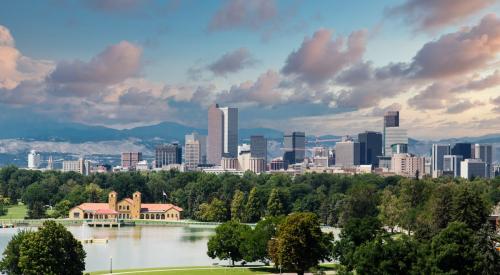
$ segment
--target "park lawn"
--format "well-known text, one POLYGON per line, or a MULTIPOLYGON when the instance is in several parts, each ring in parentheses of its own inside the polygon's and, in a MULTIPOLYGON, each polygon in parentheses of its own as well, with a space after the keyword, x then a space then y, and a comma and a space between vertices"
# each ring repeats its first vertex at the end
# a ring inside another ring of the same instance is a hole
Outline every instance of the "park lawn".
MULTIPOLYGON (((280 273, 272 267, 238 267, 230 268, 232 267, 214 266, 213 267, 207 266, 199 266, 197 267, 175 267, 135 269, 121 270, 113 270, 113 274, 134 275, 132 274, 157 275, 168 275, 172 274, 187 275, 213 275, 217 274, 226 275, 254 275, 263 274, 280 273)), ((338 264, 321 264, 320 266, 325 270, 335 270, 338 264)), ((109 274, 109 271, 99 271, 97 272, 90 272, 91 275, 109 274)))
POLYGON ((27 215, 27 206, 23 204, 18 204, 20 205, 15 205, 7 207, 7 211, 6 215, 0 216, 0 219, 24 219, 27 215))
MULTIPOLYGON (((151 268, 139 269, 117 270, 113 270, 113 274, 124 274, 131 275, 136 274, 159 275, 168 275, 172 274, 185 275, 213 275, 217 274, 232 275, 249 275, 268 274, 273 272, 273 269, 270 267, 257 267, 253 268, 245 267, 237 267, 233 268, 229 267, 215 266, 212 267, 208 266, 203 267, 197 266, 199 267, 185 267, 151 268)), ((109 274, 109 271, 98 271, 96 272, 90 272, 91 275, 109 274)))

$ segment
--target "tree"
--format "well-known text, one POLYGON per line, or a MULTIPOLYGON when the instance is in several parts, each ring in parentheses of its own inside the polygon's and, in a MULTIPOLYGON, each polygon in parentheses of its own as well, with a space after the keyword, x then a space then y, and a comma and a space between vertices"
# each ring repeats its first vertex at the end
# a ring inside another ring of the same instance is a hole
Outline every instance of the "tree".
POLYGON ((279 227, 275 238, 269 242, 269 251, 271 259, 276 265, 281 266, 286 269, 294 271, 301 275, 310 268, 318 265, 320 261, 330 260, 333 237, 331 233, 324 233, 321 231, 319 219, 314 213, 293 213, 285 218, 283 222, 279 227))
POLYGON ((474 270, 479 271, 478 273, 483 274, 497 274, 500 269, 500 255, 498 251, 496 251, 495 244, 493 240, 495 234, 492 229, 490 225, 486 223, 482 226, 480 230, 475 233, 474 240, 474 244, 473 248, 476 256, 475 261, 474 270))
POLYGON ((44 206, 48 203, 48 195, 45 189, 41 185, 37 183, 33 183, 27 187, 23 195, 23 200, 28 206, 28 217, 33 219, 37 219, 45 217, 45 210, 44 206))
POLYGON ((245 196, 243 192, 239 190, 237 190, 234 194, 231 204, 231 220, 234 220, 239 222, 243 220, 244 208, 244 204, 245 196))
POLYGON ((49 274, 82 274, 85 268, 85 264, 84 260, 86 255, 80 242, 73 237, 73 236, 64 226, 53 221, 45 221, 37 232, 28 234, 22 241, 19 248, 19 261, 18 265, 20 270, 23 275, 49 274))
POLYGON ((260 210, 260 204, 259 199, 257 196, 257 191, 255 187, 250 191, 245 209, 245 222, 247 222, 251 223, 256 222, 260 219, 261 215, 260 210))
POLYGON ((478 270, 474 270, 476 256, 473 249, 475 240, 474 239, 473 232, 466 224, 459 222, 452 222, 443 230, 432 238, 431 253, 429 256, 428 261, 432 263, 432 273, 447 274, 483 274, 478 270))
POLYGON ((277 216, 284 215, 285 211, 283 203, 278 189, 277 188, 273 188, 269 197, 267 204, 267 215, 270 216, 277 216))
POLYGON ((85 192, 87 199, 86 201, 89 202, 99 202, 101 201, 101 197, 103 197, 104 192, 98 185, 94 183, 91 183, 86 186, 85 187, 85 192))
POLYGON ((243 257, 245 261, 249 262, 253 262, 260 261, 264 263, 269 263, 270 259, 268 252, 268 244, 271 239, 275 237, 278 227, 281 223, 283 221, 283 217, 266 217, 266 218, 258 222, 254 229, 248 232, 242 247, 243 257))
POLYGON ((415 270, 418 256, 418 243, 410 237, 404 235, 400 238, 394 239, 391 237, 378 237, 371 241, 365 243, 356 249, 354 256, 354 261, 355 269, 357 274, 409 274, 411 270, 415 270))
POLYGON ((30 234, 34 234, 34 232, 23 230, 15 234, 9 242, 3 254, 3 258, 0 264, 0 270, 5 273, 13 275, 22 275, 23 273, 19 266, 20 254, 20 248, 22 243, 30 234))
POLYGON ((452 221, 453 207, 453 197, 454 185, 450 184, 446 184, 437 187, 431 198, 430 204, 430 208, 431 224, 433 228, 436 232, 447 227, 449 222, 452 221))
POLYGON ((399 221, 402 213, 401 209, 402 209, 401 201, 399 199, 395 194, 388 189, 385 189, 382 193, 379 207, 379 218, 383 225, 388 226, 393 233, 394 228, 398 225, 398 221, 399 221))
POLYGON ((215 198, 209 203, 211 204, 204 203, 199 206, 199 210, 196 214, 196 216, 199 220, 211 222, 223 222, 227 220, 227 209, 225 203, 217 198, 215 198))
POLYGON ((217 227, 215 231, 215 235, 210 238, 207 245, 208 247, 207 255, 212 258, 218 258, 221 260, 231 260, 232 265, 234 266, 235 261, 239 261, 243 259, 243 255, 241 247, 244 242, 244 237, 252 230, 250 226, 233 221, 229 221, 224 223, 217 227))
POLYGON ((489 215, 489 208, 487 204, 483 199, 477 190, 472 188, 468 183, 459 187, 453 200, 453 220, 465 223, 469 227, 474 230, 479 230, 484 223, 486 222, 489 215))
POLYGON ((339 221, 341 225, 348 223, 349 219, 354 218, 375 217, 378 215, 378 211, 377 207, 378 203, 378 196, 377 191, 375 186, 370 184, 357 184, 350 189, 347 196, 344 200, 342 204, 340 217, 340 221, 339 221))
POLYGON ((341 264, 346 266, 351 271, 354 267, 354 255, 356 248, 366 242, 373 240, 382 230, 380 221, 376 218, 372 217, 367 217, 360 219, 358 218, 350 219, 341 231, 339 236, 339 240, 334 243, 333 251, 333 255, 341 264))
POLYGON ((52 213, 52 217, 57 218, 63 217, 67 217, 72 206, 71 202, 68 200, 62 200, 55 205, 54 210, 55 210, 53 214, 52 213))

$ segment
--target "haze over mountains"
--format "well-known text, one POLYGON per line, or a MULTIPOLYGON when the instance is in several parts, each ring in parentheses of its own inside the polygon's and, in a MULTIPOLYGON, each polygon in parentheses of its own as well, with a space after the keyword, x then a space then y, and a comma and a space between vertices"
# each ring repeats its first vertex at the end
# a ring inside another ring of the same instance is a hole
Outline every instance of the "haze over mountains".
MULTIPOLYGON (((59 121, 45 116, 25 116, 18 114, 4 114, 0 116, 0 165, 4 165, 10 162, 20 164, 24 163, 25 154, 31 149, 35 149, 41 152, 53 153, 65 155, 97 155, 116 156, 123 151, 141 151, 146 155, 153 155, 154 146, 161 143, 177 142, 184 143, 184 135, 194 131, 203 134, 208 133, 206 129, 193 127, 173 122, 162 122, 154 125, 144 126, 121 130, 100 126, 94 126, 77 123, 59 121)), ((432 143, 448 143, 452 144, 458 142, 485 143, 500 144, 500 133, 476 137, 467 137, 438 140, 420 140, 410 139, 410 152, 424 155, 428 154, 432 143)), ((270 157, 276 157, 282 153, 280 149, 283 132, 278 130, 266 128, 243 128, 239 130, 240 142, 248 142, 250 135, 263 135, 270 140, 269 149, 270 157)), ((340 137, 335 135, 314 136, 309 134, 308 139, 308 147, 316 146, 315 139, 335 139, 340 137)), ((329 146, 334 146, 335 142, 331 141, 319 144, 329 146)), ((497 153, 495 159, 499 159, 500 154, 497 147, 497 153)))

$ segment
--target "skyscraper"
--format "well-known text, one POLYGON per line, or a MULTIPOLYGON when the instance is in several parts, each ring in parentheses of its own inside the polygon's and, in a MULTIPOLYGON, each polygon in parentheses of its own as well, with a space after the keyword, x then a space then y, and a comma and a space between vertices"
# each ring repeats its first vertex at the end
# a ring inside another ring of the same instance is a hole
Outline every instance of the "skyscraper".
POLYGON ((138 162, 141 161, 142 161, 142 153, 140 152, 125 152, 121 154, 121 166, 124 168, 128 168, 135 169, 138 162))
POLYGON ((383 145, 382 152, 383 156, 391 157, 393 153, 391 148, 393 144, 408 144, 407 130, 400 128, 399 117, 399 111, 389 111, 384 114, 383 137, 383 145))
POLYGON ((251 157, 256 158, 263 158, 266 164, 267 162, 267 140, 264 136, 260 135, 255 135, 257 136, 251 136, 250 139, 250 149, 251 157))
POLYGON ((465 160, 461 162, 461 177, 470 180, 476 178, 476 177, 485 178, 487 177, 487 166, 485 162, 480 159, 465 159, 465 160))
POLYGON ((461 163, 463 159, 462 155, 445 155, 443 161, 443 173, 454 177, 460 177, 461 175, 461 163))
POLYGON ((396 153, 392 151, 392 145, 397 144, 408 144, 408 139, 407 130, 399 127, 387 127, 389 128, 385 128, 384 135, 384 150, 385 156, 389 156, 389 157, 394 153, 396 153))
POLYGON ((40 154, 38 154, 35 150, 31 150, 29 154, 28 155, 28 168, 31 169, 35 169, 39 168, 40 164, 40 154))
POLYGON ((380 132, 376 132, 366 131, 366 132, 358 134, 358 140, 360 144, 360 164, 371 164, 378 167, 378 159, 377 157, 382 155, 382 135, 380 132))
POLYGON ((199 164, 206 164, 206 136, 199 135, 198 133, 193 133, 185 136, 184 158, 185 162, 185 168, 188 170, 195 170, 199 164))
POLYGON ((344 140, 346 141, 336 142, 336 161, 334 165, 344 167, 350 167, 361 164, 359 160, 360 154, 360 143, 352 140, 344 140))
POLYGON ((286 167, 289 163, 290 164, 300 163, 304 161, 305 153, 305 132, 292 132, 294 133, 284 135, 284 155, 283 159, 286 167))
POLYGON ((155 162, 156 168, 161 168, 164 166, 172 164, 181 164, 182 158, 182 147, 177 144, 169 144, 165 145, 160 145, 155 148, 155 162))
POLYGON ((432 177, 434 178, 438 177, 442 174, 443 170, 444 156, 446 155, 450 155, 450 146, 449 144, 443 145, 445 144, 433 144, 432 147, 431 155, 432 161, 432 168, 431 166, 432 173, 432 177))
POLYGON ((238 138, 238 108, 221 107, 217 104, 213 104, 208 111, 208 133, 207 156, 207 161, 211 164, 220 164, 222 157, 237 158, 238 138))
POLYGON ((486 177, 492 177, 492 172, 493 152, 493 146, 488 144, 475 144, 474 149, 475 159, 481 159, 484 163, 485 161, 487 172, 486 177))
POLYGON ((384 116, 384 127, 399 127, 399 111, 387 111, 384 116))
POLYGON ((458 155, 462 156, 463 159, 468 159, 473 158, 472 153, 471 155, 472 149, 472 144, 470 143, 457 143, 455 144, 454 144, 451 150, 451 154, 454 155, 458 155))

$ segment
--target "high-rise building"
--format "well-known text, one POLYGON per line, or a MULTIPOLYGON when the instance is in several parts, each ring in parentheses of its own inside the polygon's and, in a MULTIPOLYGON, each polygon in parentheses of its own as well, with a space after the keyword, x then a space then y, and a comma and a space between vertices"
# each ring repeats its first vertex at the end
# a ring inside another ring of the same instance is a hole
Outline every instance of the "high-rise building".
POLYGON ((185 164, 185 169, 189 171, 196 170, 199 165, 206 163, 206 136, 203 136, 196 133, 193 133, 185 136, 184 158, 185 164))
POLYGON ((489 178, 493 176, 492 166, 493 160, 493 146, 488 144, 475 144, 474 147, 475 159, 479 159, 486 163, 487 169, 487 173, 486 177, 489 178))
POLYGON ((217 104, 213 104, 208 111, 208 118, 207 161, 211 164, 220 164, 222 157, 237 158, 238 142, 238 108, 221 107, 217 104))
POLYGON ((85 160, 84 158, 80 158, 77 160, 66 160, 62 162, 63 167, 62 171, 65 172, 74 172, 79 173, 85 175, 89 175, 91 170, 91 164, 89 160, 85 160))
POLYGON ((39 168, 41 159, 40 154, 38 154, 35 150, 31 150, 29 154, 28 155, 28 168, 31 169, 35 169, 39 168))
POLYGON ((399 127, 399 111, 387 111, 384 116, 384 127, 399 127))
POLYGON ((360 143, 352 140, 344 140, 336 143, 336 161, 335 165, 342 167, 351 167, 360 164, 359 155, 360 157, 360 143))
POLYGON ((410 154, 404 153, 400 153, 402 154, 396 153, 391 158, 391 169, 395 174, 403 176, 412 178, 421 177, 424 172, 425 168, 425 159, 422 157, 417 157, 410 154))
POLYGON ((408 153, 408 144, 392 144, 391 148, 392 154, 404 154, 408 153))
POLYGON ((408 144, 408 139, 407 130, 399 127, 387 127, 384 131, 384 155, 387 156, 391 156, 391 155, 396 152, 392 152, 392 145, 397 144, 408 144))
POLYGON ((485 178, 487 177, 487 164, 483 161, 480 159, 465 159, 465 160, 461 162, 461 177, 470 180, 476 178, 476 177, 485 178))
POLYGON ((382 156, 382 133, 378 132, 366 131, 366 132, 358 134, 358 140, 360 144, 360 164, 371 164, 376 167, 378 167, 378 156, 382 156))
POLYGON ((49 156, 47 164, 47 170, 53 170, 54 168, 53 157, 51 156, 49 156))
POLYGON ((284 155, 283 160, 285 163, 286 168, 288 164, 300 163, 304 161, 305 153, 305 132, 292 132, 294 133, 284 135, 284 155))
POLYGON ((389 111, 384 114, 383 137, 383 142, 382 155, 389 157, 396 152, 392 152, 392 144, 408 144, 408 139, 407 130, 400 128, 399 115, 399 111, 389 111))
POLYGON ((267 140, 264 136, 260 135, 250 136, 250 149, 251 157, 256 158, 260 158, 264 159, 265 163, 267 163, 267 140))
POLYGON ((142 153, 140 152, 125 152, 121 154, 121 166, 124 168, 135 169, 137 165, 138 162, 142 161, 142 153))
POLYGON ((155 167, 157 168, 161 168, 168 165, 175 164, 181 164, 182 160, 182 147, 177 144, 168 144, 164 145, 160 145, 155 148, 155 167))
POLYGON ((431 166, 432 174, 432 178, 436 178, 442 175, 443 169, 444 156, 446 155, 450 155, 450 145, 448 144, 433 144, 432 147, 431 155, 432 161, 432 168, 431 166))
POLYGON ((468 159, 473 158, 472 153, 471 155, 472 149, 472 144, 470 143, 457 143, 455 144, 454 144, 451 150, 451 154, 454 155, 458 155, 462 156, 463 159, 468 159))
POLYGON ((444 155, 443 164, 443 174, 448 175, 455 177, 460 177, 461 175, 461 163, 463 159, 462 155, 444 155))

